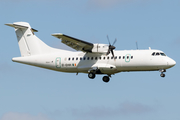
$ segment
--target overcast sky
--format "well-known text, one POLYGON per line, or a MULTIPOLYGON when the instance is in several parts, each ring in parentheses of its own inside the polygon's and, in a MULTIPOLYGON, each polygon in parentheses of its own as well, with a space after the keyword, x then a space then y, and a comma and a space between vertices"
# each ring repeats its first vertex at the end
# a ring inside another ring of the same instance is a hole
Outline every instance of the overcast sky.
POLYGON ((180 98, 179 64, 180 58, 179 54, 180 48, 180 0, 77 0, 15 0, 0 0, 0 39, 1 43, 0 52, 1 57, 0 62, 0 120, 121 120, 180 120, 179 112, 180 110, 180 98), (176 66, 167 70, 165 79, 160 77, 160 72, 156 71, 150 72, 126 72, 113 75, 109 83, 102 82, 102 75, 98 75, 94 80, 89 79, 87 74, 62 73, 12 62, 11 59, 14 57, 19 57, 20 53, 15 33, 13 28, 3 25, 7 23, 19 22, 20 21, 29 22, 31 26, 39 31, 36 35, 47 44, 53 47, 75 51, 68 47, 62 44, 60 40, 52 36, 53 33, 62 33, 93 43, 102 43, 109 44, 106 37, 107 33, 112 43, 116 37, 118 40, 115 45, 118 50, 136 49, 136 40, 140 49, 147 49, 149 48, 162 50, 166 54, 177 62, 176 66))

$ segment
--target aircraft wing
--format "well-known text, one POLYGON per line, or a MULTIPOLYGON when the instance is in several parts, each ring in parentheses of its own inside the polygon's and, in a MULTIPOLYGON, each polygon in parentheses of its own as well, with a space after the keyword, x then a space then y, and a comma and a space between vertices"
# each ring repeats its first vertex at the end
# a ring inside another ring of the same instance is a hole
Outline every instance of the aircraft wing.
POLYGON ((92 52, 93 44, 85 41, 81 40, 68 36, 64 34, 59 33, 57 34, 52 34, 52 36, 56 37, 62 40, 61 41, 61 42, 78 51, 81 50, 79 51, 88 52, 92 52))

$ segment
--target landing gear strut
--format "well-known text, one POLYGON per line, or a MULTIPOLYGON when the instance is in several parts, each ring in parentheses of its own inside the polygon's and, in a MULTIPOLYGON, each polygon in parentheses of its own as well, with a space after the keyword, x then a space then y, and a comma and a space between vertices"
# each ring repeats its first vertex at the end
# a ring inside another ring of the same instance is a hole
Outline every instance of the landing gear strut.
POLYGON ((162 72, 166 72, 166 70, 165 69, 161 69, 160 72, 161 72, 160 76, 164 78, 165 76, 166 75, 162 72))

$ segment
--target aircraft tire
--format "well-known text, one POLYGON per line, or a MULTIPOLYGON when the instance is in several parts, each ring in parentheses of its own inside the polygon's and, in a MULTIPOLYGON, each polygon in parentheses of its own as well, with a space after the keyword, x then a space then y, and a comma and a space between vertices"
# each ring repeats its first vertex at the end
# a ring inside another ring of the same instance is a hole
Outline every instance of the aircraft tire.
POLYGON ((88 76, 90 79, 94 79, 96 75, 94 73, 90 72, 89 74, 88 72, 88 76))
POLYGON ((110 78, 107 76, 105 76, 101 79, 103 79, 103 81, 107 83, 108 81, 109 83, 110 78))
POLYGON ((161 77, 165 77, 165 74, 160 74, 161 77))

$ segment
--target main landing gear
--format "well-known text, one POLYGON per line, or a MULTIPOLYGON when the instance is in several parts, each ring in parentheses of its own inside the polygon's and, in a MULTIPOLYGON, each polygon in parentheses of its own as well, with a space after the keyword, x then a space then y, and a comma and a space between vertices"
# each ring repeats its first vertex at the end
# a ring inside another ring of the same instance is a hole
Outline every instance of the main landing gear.
POLYGON ((165 76, 166 75, 162 72, 166 72, 166 70, 165 69, 161 69, 160 72, 161 72, 160 76, 164 78, 165 76))
POLYGON ((90 79, 94 79, 96 76, 96 74, 92 72, 90 72, 89 74, 88 72, 88 76, 90 79))
POLYGON ((108 83, 110 79, 109 76, 104 76, 102 79, 103 81, 107 83, 107 81, 108 83))
MULTIPOLYGON (((96 76, 97 75, 93 72, 89 72, 88 75, 88 76, 90 79, 94 79, 96 76)), ((102 79, 103 81, 107 83, 108 82, 110 81, 110 77, 112 76, 108 75, 110 76, 104 76, 102 79)))

